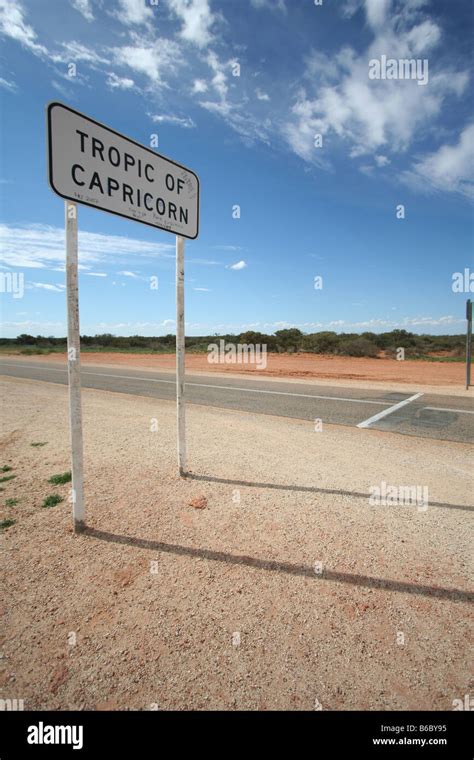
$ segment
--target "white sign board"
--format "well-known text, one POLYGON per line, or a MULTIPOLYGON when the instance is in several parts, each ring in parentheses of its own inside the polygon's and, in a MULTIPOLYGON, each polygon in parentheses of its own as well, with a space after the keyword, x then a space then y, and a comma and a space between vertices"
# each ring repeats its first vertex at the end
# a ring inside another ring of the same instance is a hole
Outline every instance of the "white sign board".
POLYGON ((134 220, 191 239, 197 238, 199 223, 199 179, 194 172, 61 103, 53 102, 47 108, 48 136, 48 160, 49 182, 54 192, 65 199, 134 220))

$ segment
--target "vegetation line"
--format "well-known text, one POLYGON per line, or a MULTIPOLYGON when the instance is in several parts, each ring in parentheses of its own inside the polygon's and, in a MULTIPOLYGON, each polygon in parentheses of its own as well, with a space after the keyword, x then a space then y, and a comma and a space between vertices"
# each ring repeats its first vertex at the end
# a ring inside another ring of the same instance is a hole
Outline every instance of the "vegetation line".
MULTIPOLYGON (((265 345, 268 352, 289 353, 293 354, 303 352, 339 356, 386 358, 400 358, 400 349, 404 349, 404 358, 432 361, 465 361, 465 335, 419 335, 400 329, 378 334, 370 332, 358 333, 339 333, 328 331, 305 334, 296 328, 277 330, 273 335, 249 330, 238 335, 186 336, 186 351, 192 353, 207 353, 209 345, 222 341, 235 344, 265 345)), ((123 352, 153 354, 175 353, 175 339, 173 334, 158 337, 138 336, 116 336, 107 333, 93 336, 81 335, 82 350, 86 352, 123 352)), ((46 337, 23 334, 14 339, 0 338, 0 353, 13 352, 23 354, 46 354, 66 351, 66 338, 46 337)))

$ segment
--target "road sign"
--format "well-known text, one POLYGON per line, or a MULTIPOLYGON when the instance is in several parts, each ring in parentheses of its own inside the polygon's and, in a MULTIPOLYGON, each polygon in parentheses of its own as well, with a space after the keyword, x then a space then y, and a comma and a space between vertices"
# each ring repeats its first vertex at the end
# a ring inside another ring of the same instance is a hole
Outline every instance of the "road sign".
POLYGON ((61 103, 53 102, 47 107, 49 182, 53 191, 65 199, 134 220, 191 239, 197 238, 199 223, 199 179, 194 172, 73 109, 61 103))
POLYGON ((61 103, 53 102, 47 108, 48 154, 48 176, 51 189, 65 200, 66 264, 68 328, 68 365, 72 467, 73 526, 77 533, 85 528, 85 513, 83 493, 83 452, 80 365, 80 345, 78 279, 78 239, 77 202, 176 234, 176 301, 177 305, 176 338, 177 438, 179 475, 186 476, 185 400, 184 238, 196 239, 199 226, 199 179, 194 172, 61 103))

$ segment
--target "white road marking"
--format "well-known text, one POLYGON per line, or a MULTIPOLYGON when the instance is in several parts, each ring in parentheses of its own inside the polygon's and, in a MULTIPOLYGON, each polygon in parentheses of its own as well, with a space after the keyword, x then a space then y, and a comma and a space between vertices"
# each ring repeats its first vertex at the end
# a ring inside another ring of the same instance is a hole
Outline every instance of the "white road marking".
POLYGON ((362 422, 357 425, 358 428, 366 428, 375 422, 389 415, 408 404, 417 399, 423 395, 423 393, 417 393, 412 396, 373 416, 362 422))
POLYGON ((227 390, 231 390, 275 395, 279 395, 329 400, 347 402, 362 403, 374 405, 382 405, 386 406, 390 402, 374 401, 359 399, 339 397, 319 395, 294 393, 288 392, 274 391, 259 389, 251 389, 239 387, 212 385, 212 384, 185 383, 189 385, 200 387, 217 388, 227 390))
MULTIPOLYGON (((36 367, 29 365, 24 365, 13 363, 7 363, 2 366, 13 367, 15 367, 31 369, 36 369, 36 367)), ((56 368, 52 368, 38 367, 38 369, 54 371, 59 372, 67 372, 67 368, 59 368, 61 369, 56 368)))
POLYGON ((118 375, 111 373, 97 373, 85 371, 82 371, 81 374, 94 376, 107 377, 115 377, 120 379, 137 380, 144 380, 149 382, 153 382, 169 384, 176 385, 176 380, 167 380, 151 378, 146 377, 142 378, 138 376, 128 376, 118 375))
MULTIPOLYGON (((255 393, 309 398, 376 405, 388 406, 391 402, 385 402, 378 400, 372 400, 309 394, 276 391, 229 386, 222 386, 214 384, 206 384, 186 382, 187 386, 210 388, 255 393)), ((126 376, 109 373, 98 373, 82 370, 81 374, 86 375, 105 377, 115 377, 121 379, 135 380, 159 383, 171 384, 175 385, 176 380, 169 380, 159 379, 137 376, 126 376)), ((62 372, 67 372, 67 369, 38 367, 39 370, 62 372)), ((37 369, 28 365, 11 364, 10 366, 20 367, 30 369, 37 369)))
POLYGON ((438 407, 432 407, 426 406, 428 407, 423 407, 423 409, 439 411, 445 412, 449 412, 463 414, 474 414, 474 411, 468 410, 455 409, 438 407))

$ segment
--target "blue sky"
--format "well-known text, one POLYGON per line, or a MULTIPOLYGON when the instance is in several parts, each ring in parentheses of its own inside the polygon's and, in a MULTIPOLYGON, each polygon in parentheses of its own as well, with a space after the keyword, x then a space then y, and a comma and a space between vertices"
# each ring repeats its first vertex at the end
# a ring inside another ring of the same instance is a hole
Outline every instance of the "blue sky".
MULTIPOLYGON (((195 170, 201 181, 201 217, 199 239, 186 242, 186 329, 188 334, 258 330, 269 332, 294 325, 306 332, 331 329, 341 332, 385 331, 400 327, 416 332, 459 333, 465 330, 465 299, 473 294, 452 292, 452 274, 472 267, 474 130, 471 48, 473 21, 470 0, 339 0, 315 5, 313 0, 158 0, 39 0, 0 0, 1 164, 0 168, 2 273, 23 273, 25 286, 23 299, 9 292, 0 293, 4 337, 24 333, 65 336, 64 202, 49 189, 46 172, 45 105, 52 100, 62 101, 146 145, 158 134, 159 152, 195 170), (368 78, 369 60, 392 59, 427 60, 429 81, 368 78), (241 206, 240 220, 232 217, 235 204, 241 206), (323 288, 313 288, 316 276, 323 277, 323 288), (396 208, 405 206, 405 219, 397 218, 396 208)), ((79 207, 81 333, 161 335, 175 331, 174 237, 168 233, 84 207, 79 207), (159 276, 159 290, 149 289, 151 276, 159 276)))

